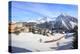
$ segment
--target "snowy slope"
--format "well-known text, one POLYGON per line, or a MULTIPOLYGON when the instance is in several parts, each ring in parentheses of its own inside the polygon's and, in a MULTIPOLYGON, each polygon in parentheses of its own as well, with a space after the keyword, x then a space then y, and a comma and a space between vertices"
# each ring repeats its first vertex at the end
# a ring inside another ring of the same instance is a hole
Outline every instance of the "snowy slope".
MULTIPOLYGON (((69 46, 71 46, 71 42, 72 42, 72 37, 70 37, 66 39, 65 38, 61 39, 62 40, 56 41, 56 42, 44 43, 44 41, 51 40, 51 39, 56 39, 64 35, 64 34, 58 34, 58 33, 53 36, 53 37, 47 37, 47 36, 39 35, 39 34, 32 34, 32 33, 22 33, 18 35, 13 34, 11 36, 12 37, 12 45, 14 47, 24 48, 24 49, 27 49, 31 51, 34 51, 37 52, 37 51, 53 51, 53 50, 59 50, 59 49, 69 49, 70 48, 69 46), (40 42, 40 39, 42 39, 42 42, 40 42), (66 44, 68 47, 65 47, 66 44), (64 46, 64 48, 61 47, 64 46), (68 45, 69 44, 69 46, 68 45), (69 43, 70 43, 70 44, 69 43)), ((15 49, 16 50, 16 49, 15 49)))

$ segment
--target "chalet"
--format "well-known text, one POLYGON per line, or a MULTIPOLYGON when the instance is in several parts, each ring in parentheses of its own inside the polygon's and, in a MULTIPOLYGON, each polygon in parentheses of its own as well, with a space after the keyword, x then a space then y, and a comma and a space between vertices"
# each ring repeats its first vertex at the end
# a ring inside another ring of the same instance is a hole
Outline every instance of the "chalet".
POLYGON ((19 30, 23 27, 22 23, 9 23, 9 32, 12 33, 16 31, 21 31, 19 30))
POLYGON ((32 32, 32 25, 27 24, 23 26, 24 30, 24 32, 32 32))
POLYGON ((16 27, 16 24, 14 23, 9 23, 9 32, 14 32, 16 27))

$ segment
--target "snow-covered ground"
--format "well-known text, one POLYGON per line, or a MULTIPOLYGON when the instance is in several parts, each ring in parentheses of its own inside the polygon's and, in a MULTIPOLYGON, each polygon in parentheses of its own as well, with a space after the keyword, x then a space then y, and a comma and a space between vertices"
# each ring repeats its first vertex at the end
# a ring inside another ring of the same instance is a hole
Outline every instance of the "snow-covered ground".
MULTIPOLYGON (((73 34, 69 33, 71 34, 68 33, 68 35, 64 34, 56 33, 52 36, 48 37, 49 36, 44 36, 39 34, 27 33, 20 33, 19 35, 13 34, 11 34, 11 46, 14 47, 22 48, 28 50, 32 51, 33 52, 43 51, 47 51, 60 50, 68 49, 73 46, 72 45, 73 36, 70 36, 73 34), (44 43, 45 41, 49 41, 53 39, 55 40, 61 37, 63 36, 65 37, 59 40, 54 42, 44 43), (66 36, 67 36, 67 37, 66 38, 66 36)), ((15 50, 16 52, 16 49, 15 50)), ((18 48, 18 50, 19 50, 19 49, 18 48)))

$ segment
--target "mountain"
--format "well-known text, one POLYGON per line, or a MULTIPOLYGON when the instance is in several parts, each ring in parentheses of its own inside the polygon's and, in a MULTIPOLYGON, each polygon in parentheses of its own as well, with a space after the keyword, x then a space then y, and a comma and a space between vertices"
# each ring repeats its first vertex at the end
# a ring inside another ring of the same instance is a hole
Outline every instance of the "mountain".
POLYGON ((42 28, 46 28, 51 30, 53 26, 52 27, 52 22, 45 22, 43 23, 37 24, 37 27, 42 28))
POLYGON ((43 23, 53 21, 55 20, 55 17, 50 18, 52 17, 44 17, 42 18, 41 18, 37 20, 36 19, 36 23, 40 24, 43 23))
POLYGON ((66 30, 70 30, 74 28, 77 24, 78 22, 77 18, 67 15, 62 14, 60 15, 56 18, 56 19, 54 23, 54 27, 58 29, 61 28, 66 30))
POLYGON ((37 26, 37 27, 50 29, 50 31, 53 26, 55 19, 56 18, 45 17, 40 19, 36 22, 38 23, 37 26))
POLYGON ((43 28, 47 28, 51 30, 53 28, 59 30, 59 29, 62 30, 71 30, 77 25, 78 21, 78 19, 74 17, 67 15, 61 14, 55 18, 55 20, 52 19, 54 18, 45 18, 47 17, 43 18, 42 19, 40 22, 45 21, 43 23, 37 24, 38 27, 43 28), (48 19, 49 19, 49 20, 48 21, 48 19))

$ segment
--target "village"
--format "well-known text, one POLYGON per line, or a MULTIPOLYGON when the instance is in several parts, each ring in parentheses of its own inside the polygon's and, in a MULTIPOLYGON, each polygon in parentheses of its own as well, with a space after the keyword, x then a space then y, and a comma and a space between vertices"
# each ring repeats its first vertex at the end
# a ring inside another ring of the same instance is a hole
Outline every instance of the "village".
MULTIPOLYGON (((48 33, 52 35, 54 35, 52 34, 56 31, 55 30, 54 31, 52 27, 52 30, 50 30, 46 28, 40 28, 33 24, 29 23, 23 23, 19 22, 21 23, 18 22, 16 23, 9 23, 9 33, 14 33, 27 32, 31 32, 35 34, 40 34, 49 36, 46 34, 48 33)), ((60 30, 60 31, 58 32, 63 33, 65 32, 60 30)))

